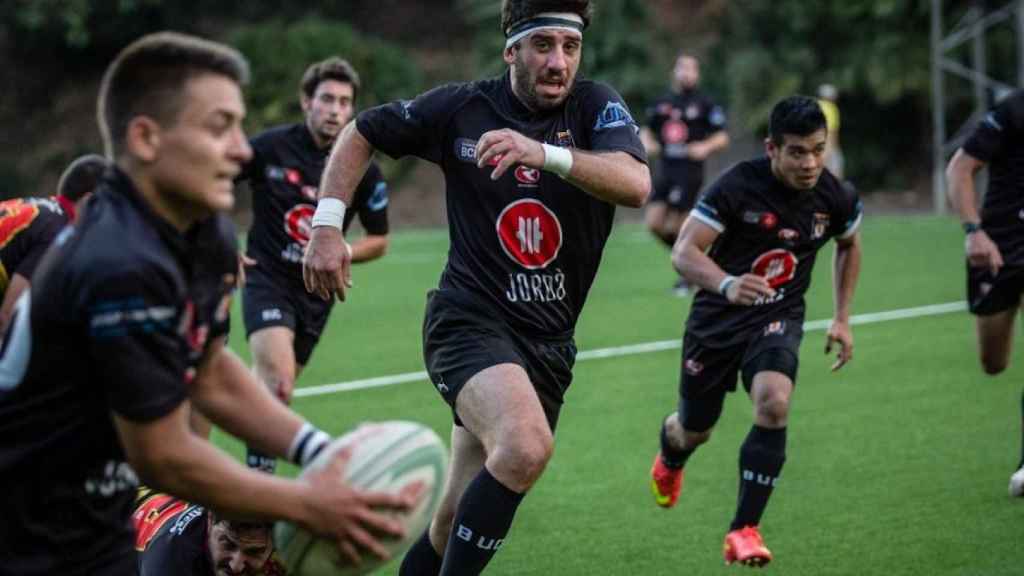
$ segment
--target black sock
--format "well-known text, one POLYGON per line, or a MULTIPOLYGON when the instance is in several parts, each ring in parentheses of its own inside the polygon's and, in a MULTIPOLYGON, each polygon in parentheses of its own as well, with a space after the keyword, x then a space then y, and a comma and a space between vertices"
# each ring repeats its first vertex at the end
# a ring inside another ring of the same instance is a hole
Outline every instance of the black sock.
POLYGON ((676 448, 669 442, 665 425, 663 422, 660 433, 661 459, 664 465, 671 469, 680 469, 684 467, 686 462, 696 449, 696 447, 689 449, 680 449, 676 448))
POLYGON ((258 470, 272 474, 276 472, 276 459, 255 448, 247 447, 246 456, 246 463, 249 468, 258 470))
POLYGON ((786 428, 770 429, 754 425, 741 447, 739 463, 740 471, 740 484, 736 515, 729 530, 734 530, 747 526, 757 526, 760 520, 785 461, 786 428))
POLYGON ((403 559, 399 571, 399 576, 439 576, 443 559, 435 550, 429 539, 429 527, 421 537, 408 551, 403 559))
POLYGON ((485 466, 468 486, 459 503, 445 552, 441 576, 473 576, 481 573, 484 568, 501 546, 509 530, 517 508, 524 495, 513 491, 498 482, 485 466))

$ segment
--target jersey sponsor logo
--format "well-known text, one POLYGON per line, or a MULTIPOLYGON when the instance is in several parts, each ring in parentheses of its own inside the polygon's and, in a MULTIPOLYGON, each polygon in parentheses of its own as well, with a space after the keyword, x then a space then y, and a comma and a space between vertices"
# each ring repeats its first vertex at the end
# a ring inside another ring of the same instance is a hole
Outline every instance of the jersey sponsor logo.
POLYGON ((461 161, 471 163, 475 163, 476 159, 476 141, 466 138, 457 138, 454 143, 456 158, 461 161))
POLYGON ((506 299, 511 302, 535 302, 539 303, 563 301, 567 294, 565 286, 565 275, 561 270, 557 270, 553 273, 509 273, 509 287, 506 291, 506 299))
POLYGON ((302 195, 308 199, 316 201, 318 192, 318 187, 314 186, 307 185, 303 185, 300 190, 302 195))
POLYGON ((812 239, 819 239, 824 237, 830 222, 830 215, 826 213, 815 212, 813 215, 812 230, 812 239))
POLYGON ((535 187, 537 186, 540 179, 540 170, 522 165, 520 165, 514 170, 514 175, 520 186, 535 187))
POLYGON ((711 111, 709 115, 709 122, 712 126, 719 127, 725 126, 726 118, 723 109, 719 106, 714 106, 711 111))
POLYGON ((36 204, 20 199, 14 199, 0 203, 0 248, 4 247, 22 231, 29 226, 39 214, 39 209, 36 204))
POLYGON ((263 321, 277 321, 282 320, 283 316, 281 310, 278 308, 273 308, 269 309, 265 309, 261 311, 261 317, 263 321))
POLYGON ((761 212, 751 211, 744 211, 742 218, 745 223, 752 224, 757 224, 760 220, 761 216, 761 212))
POLYGON ((169 532, 173 534, 180 535, 183 533, 190 523, 201 516, 205 512, 204 508, 197 506, 193 506, 180 516, 173 526, 170 528, 169 532))
POLYGON ((265 170, 265 175, 268 180, 281 181, 285 181, 285 171, 282 167, 270 165, 268 165, 265 170))
POLYGON ((770 286, 774 289, 790 281, 794 277, 798 261, 797 257, 792 252, 782 249, 773 249, 759 256, 754 262, 751 268, 752 273, 764 277, 770 286))
POLYGON ((664 124, 661 131, 662 140, 667 143, 678 143, 686 141, 688 137, 688 127, 684 122, 676 120, 671 120, 664 124))
POLYGON ((284 217, 284 229, 287 235, 300 245, 305 246, 308 242, 311 230, 311 220, 316 208, 310 204, 297 204, 286 213, 284 217))
POLYGON ((568 129, 564 131, 560 131, 556 133, 556 145, 566 148, 575 147, 575 142, 571 130, 568 129))
POLYGON ((140 298, 101 302, 90 308, 90 332, 93 337, 100 338, 120 337, 130 333, 141 333, 159 331, 170 326, 170 322, 176 314, 175 308, 170 306, 147 306, 144 300, 140 298))
POLYGON ((301 186, 303 182, 301 174, 297 169, 289 168, 284 168, 284 174, 285 180, 291 184, 297 186, 301 186))
POLYGON ((380 181, 375 186, 373 193, 367 203, 368 209, 375 212, 385 209, 389 203, 388 188, 386 182, 380 181))
POLYGON ((598 116, 593 129, 598 132, 610 129, 628 126, 637 127, 627 108, 622 103, 615 101, 608 101, 604 109, 598 116))
POLYGON ((758 221, 759 226, 766 230, 770 230, 774 229, 778 222, 778 217, 774 214, 770 212, 765 212, 760 214, 758 221))
POLYGON ((563 241, 561 224, 556 215, 542 203, 535 199, 522 199, 510 204, 499 214, 496 225, 499 242, 506 255, 515 262, 526 269, 532 270, 546 268, 557 256, 563 241))
POLYGON ((672 104, 666 102, 660 103, 657 107, 657 113, 660 115, 666 116, 670 114, 673 109, 672 104))
POLYGON ((783 228, 779 230, 778 235, 779 239, 785 242, 789 243, 793 243, 798 239, 800 235, 798 231, 793 229, 787 228, 783 228))
POLYGON ((993 128, 998 131, 1002 131, 1003 129, 1002 125, 998 121, 994 113, 995 112, 989 112, 985 117, 983 123, 990 125, 993 128))
POLYGON ((690 104, 686 109, 685 113, 687 119, 692 120, 697 118, 700 114, 700 108, 695 104, 690 104))

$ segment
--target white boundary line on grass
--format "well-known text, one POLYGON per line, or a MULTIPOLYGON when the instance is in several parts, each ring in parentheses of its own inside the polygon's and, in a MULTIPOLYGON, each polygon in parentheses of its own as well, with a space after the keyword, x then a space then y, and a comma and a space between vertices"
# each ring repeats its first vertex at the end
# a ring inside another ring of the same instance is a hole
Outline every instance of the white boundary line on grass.
MULTIPOLYGON (((315 386, 298 388, 294 392, 294 397, 308 397, 357 390, 381 387, 411 382, 424 381, 428 379, 428 373, 421 371, 315 386)), ((954 302, 856 315, 851 317, 851 324, 857 325, 944 314, 966 310, 966 302, 954 302)), ((577 361, 601 359, 676 349, 681 347, 681 339, 649 342, 639 344, 582 351, 577 356, 577 361)), ((827 329, 832 319, 822 319, 806 322, 803 329, 808 332, 827 329)))

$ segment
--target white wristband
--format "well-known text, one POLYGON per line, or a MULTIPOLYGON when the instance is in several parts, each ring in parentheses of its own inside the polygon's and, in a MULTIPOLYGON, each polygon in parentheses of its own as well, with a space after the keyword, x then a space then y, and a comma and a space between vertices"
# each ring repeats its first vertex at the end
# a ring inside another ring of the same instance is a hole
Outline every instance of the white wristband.
POLYGON ((319 200, 316 210, 311 220, 311 227, 328 226, 338 229, 339 231, 343 228, 346 205, 342 200, 332 197, 324 197, 319 200))
POLYGON ((543 170, 551 172, 558 175, 563 178, 568 176, 573 164, 573 155, 570 149, 543 143, 541 144, 545 154, 543 170))
POLYGON ((723 296, 727 297, 727 292, 729 288, 737 279, 736 277, 731 275, 727 275, 720 283, 718 287, 718 292, 723 296))
POLYGON ((293 438, 288 450, 287 456, 289 460, 298 465, 305 467, 330 441, 330 436, 324 432, 318 429, 308 422, 304 422, 302 426, 293 438))

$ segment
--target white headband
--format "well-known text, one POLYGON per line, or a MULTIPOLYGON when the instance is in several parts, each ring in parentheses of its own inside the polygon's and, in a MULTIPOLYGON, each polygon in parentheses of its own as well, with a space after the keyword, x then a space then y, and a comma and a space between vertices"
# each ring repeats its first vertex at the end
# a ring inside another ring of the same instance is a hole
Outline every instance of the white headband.
POLYGON ((582 39, 584 24, 583 18, 575 13, 560 13, 550 12, 539 14, 517 23, 506 30, 506 41, 505 48, 509 48, 523 38, 539 30, 557 30, 575 33, 582 39))

